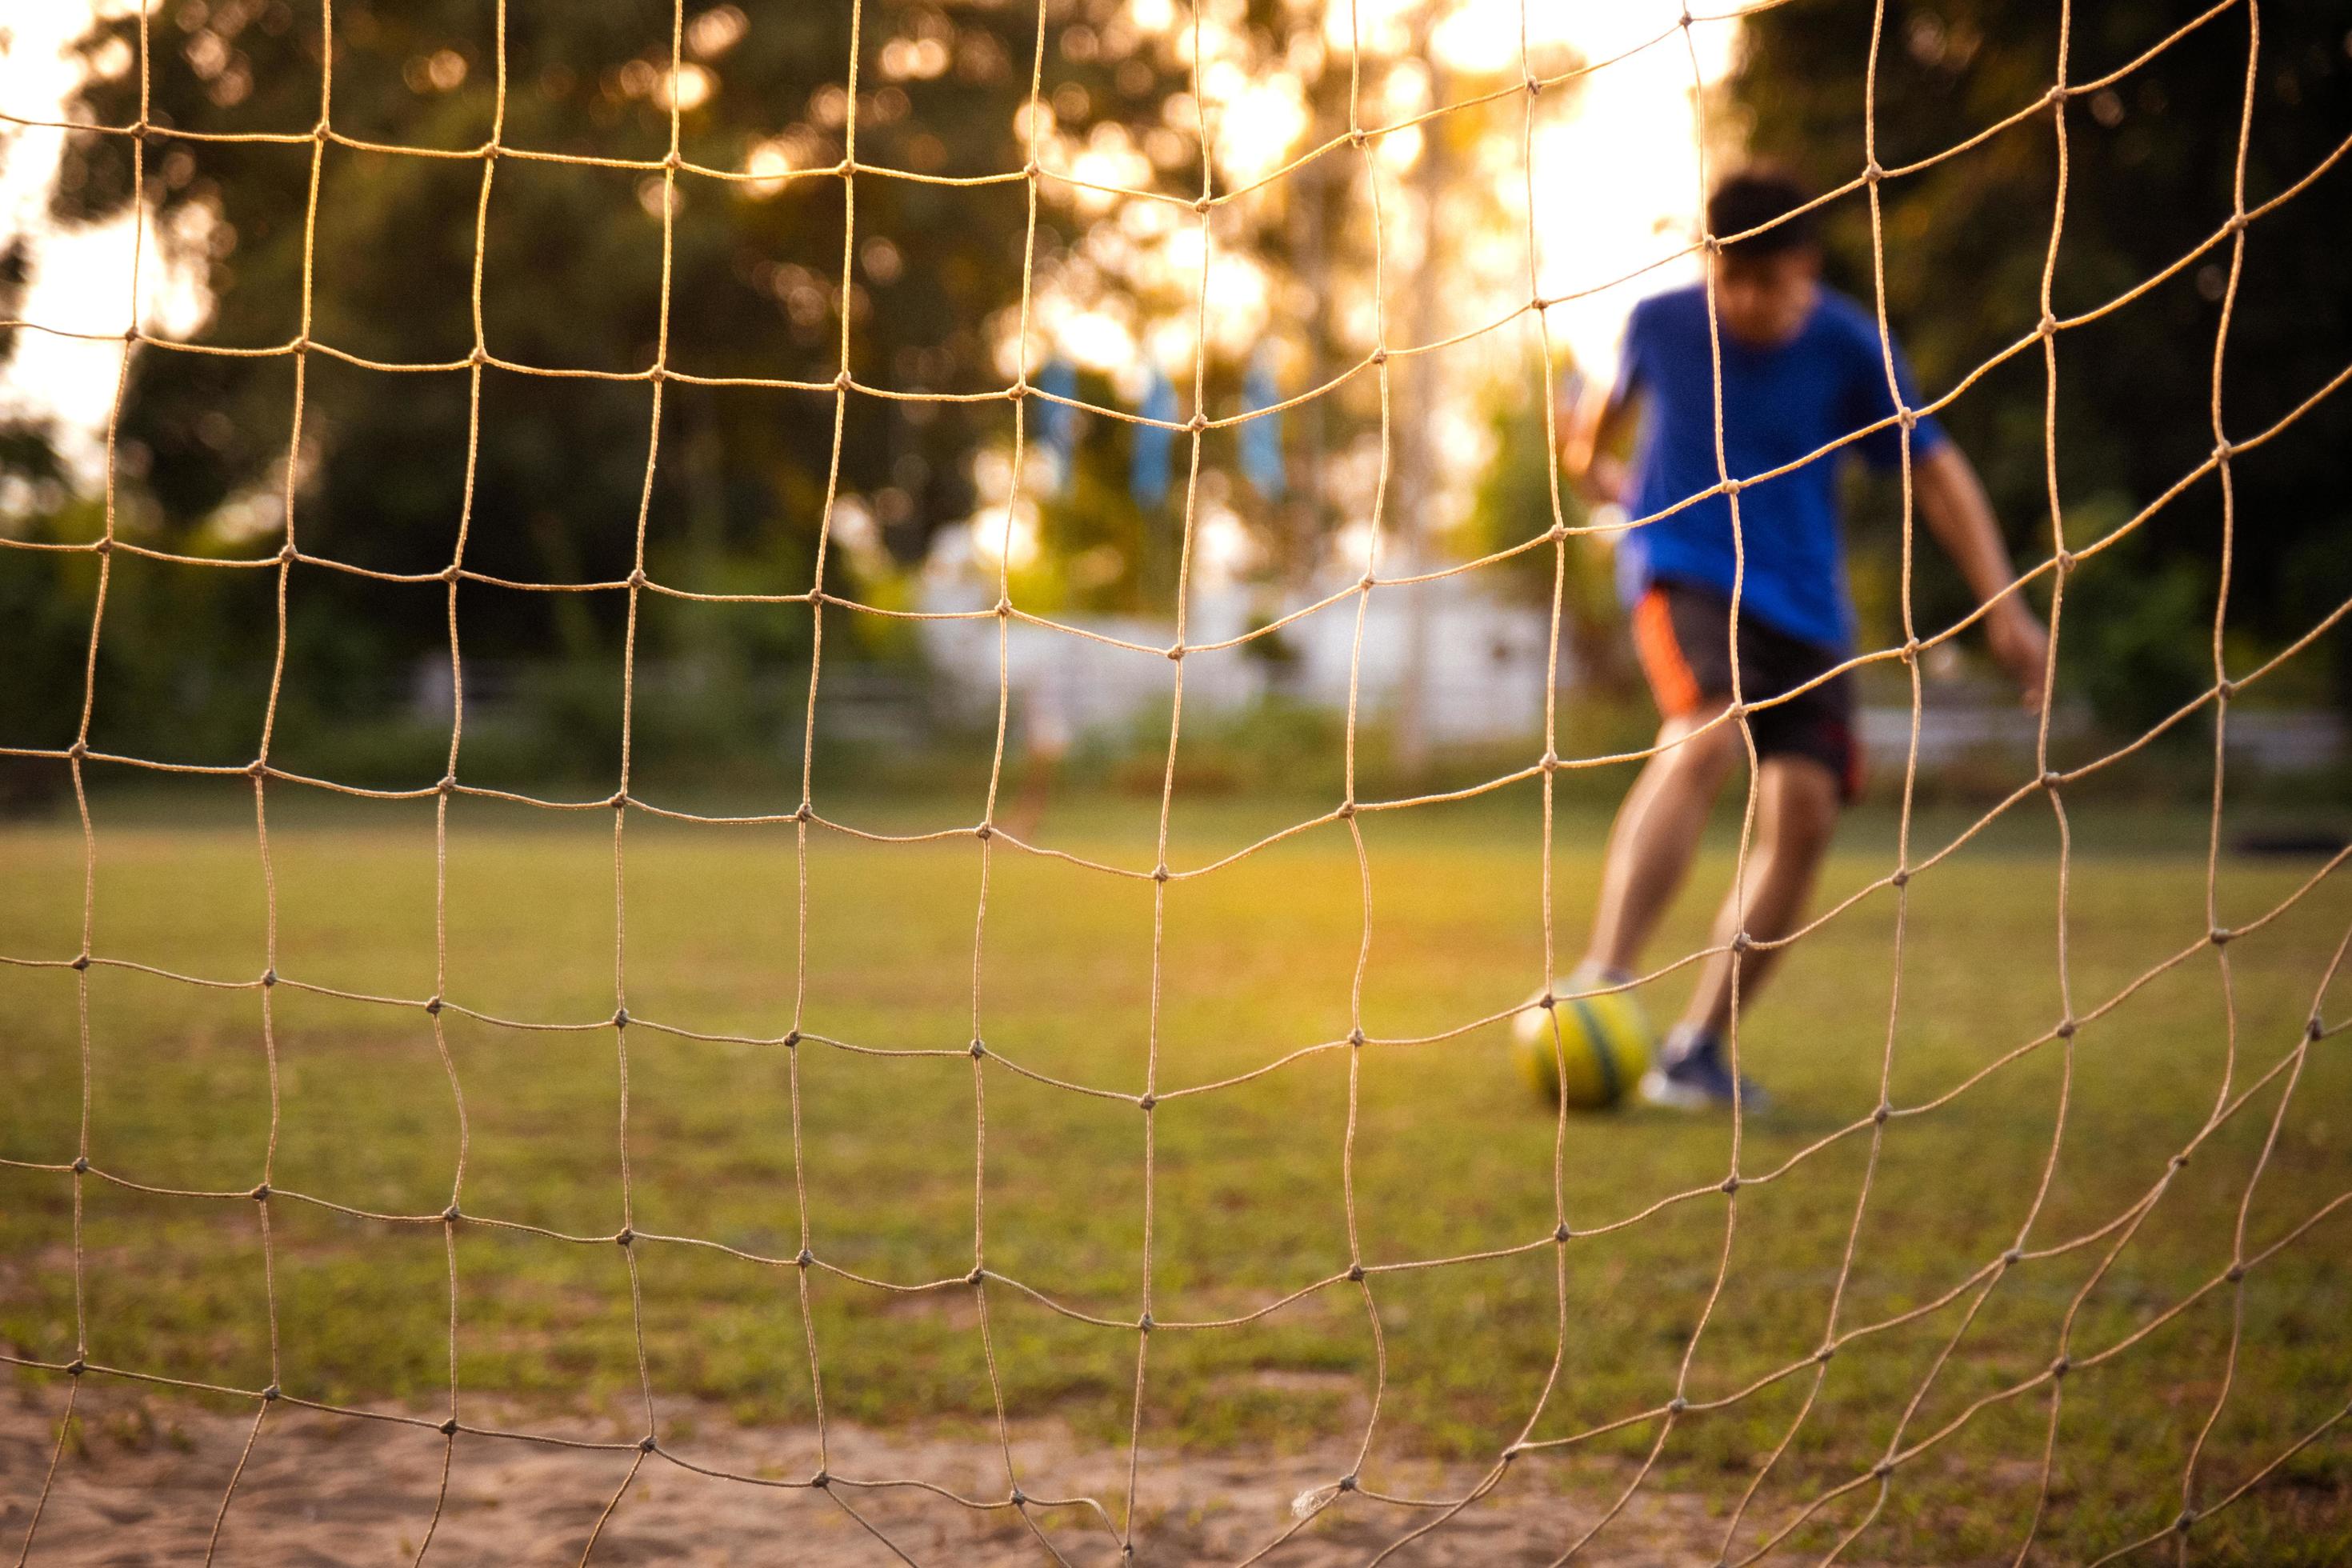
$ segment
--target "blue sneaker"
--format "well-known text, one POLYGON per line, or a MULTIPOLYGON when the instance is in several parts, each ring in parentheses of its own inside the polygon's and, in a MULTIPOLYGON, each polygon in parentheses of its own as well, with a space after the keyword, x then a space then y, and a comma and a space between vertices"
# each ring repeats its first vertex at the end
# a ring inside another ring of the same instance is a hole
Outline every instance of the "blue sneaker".
MULTIPOLYGON (((1670 1039, 1658 1063, 1645 1073, 1639 1087, 1643 1098, 1647 1103, 1688 1111, 1728 1110, 1734 1103, 1734 1079, 1720 1041, 1715 1037, 1689 1038, 1679 1031, 1670 1039)), ((1753 1114, 1768 1109, 1770 1099, 1755 1081, 1743 1074, 1738 1078, 1738 1099, 1743 1113, 1753 1114)))

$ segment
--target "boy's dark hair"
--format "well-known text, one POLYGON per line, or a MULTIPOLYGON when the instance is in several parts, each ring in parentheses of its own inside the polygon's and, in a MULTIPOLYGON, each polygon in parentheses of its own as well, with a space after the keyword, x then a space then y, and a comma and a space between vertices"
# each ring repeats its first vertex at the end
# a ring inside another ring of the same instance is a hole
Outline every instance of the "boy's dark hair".
POLYGON ((1809 192, 1791 175, 1772 167, 1752 167, 1731 174, 1717 184, 1706 206, 1708 233, 1726 238, 1761 229, 1724 247, 1725 254, 1746 258, 1776 255, 1818 244, 1812 211, 1797 211, 1811 199, 1809 192))

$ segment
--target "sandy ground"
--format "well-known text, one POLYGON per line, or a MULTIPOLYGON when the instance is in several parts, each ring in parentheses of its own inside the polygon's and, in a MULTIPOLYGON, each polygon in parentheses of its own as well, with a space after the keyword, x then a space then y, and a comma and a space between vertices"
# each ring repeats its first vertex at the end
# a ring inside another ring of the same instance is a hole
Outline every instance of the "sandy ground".
MULTIPOLYGON (((1118 1541, 1089 1509, 1031 1507, 1035 1533, 1008 1507, 979 1511, 912 1487, 778 1489, 698 1476, 656 1455, 646 1459, 595 1543, 594 1563, 838 1565, 900 1563, 1118 1564, 1118 1541), (887 1546, 849 1515, 853 1507, 887 1546)), ((92 1377, 32 1543, 32 1563, 125 1564, 199 1563, 253 1418, 92 1377)), ((268 1414, 221 1529, 216 1562, 241 1564, 387 1564, 413 1561, 426 1538, 447 1446, 437 1431, 278 1406, 268 1414)), ((575 1563, 634 1456, 460 1434, 430 1560, 448 1563, 575 1563)), ((1137 1563, 1160 1565, 1239 1562, 1291 1525, 1293 1499, 1343 1474, 1353 1451, 1334 1446, 1285 1456, 1143 1454, 1137 1563)), ((1589 1527, 1597 1511, 1527 1473, 1388 1561, 1423 1565, 1549 1563, 1589 1527)), ((988 1439, 835 1426, 829 1465, 842 1478, 915 1478, 972 1497, 1003 1499, 1007 1491, 1003 1455, 988 1439)), ((65 1397, 56 1380, 26 1381, 0 1396, 0 1560, 14 1561, 40 1496, 65 1397)), ((719 1413, 683 1407, 663 1411, 664 1447, 697 1462, 752 1475, 804 1478, 814 1469, 814 1434, 803 1428, 740 1428, 719 1413)), ((1713 1563, 1722 1531, 1696 1499, 1643 1492, 1579 1560, 1620 1566, 1713 1563)), ((1361 1563, 1432 1514, 1353 1495, 1263 1560, 1295 1568, 1361 1563)), ((1034 1423, 1013 1432, 1013 1461, 1026 1494, 1116 1499, 1125 1480, 1123 1455, 1080 1443, 1060 1427, 1034 1423)), ((1366 1484, 1415 1496, 1459 1496, 1477 1479, 1469 1468, 1386 1464, 1366 1484)), ((626 1440, 620 1428, 479 1405, 467 1419, 593 1440, 626 1440)))

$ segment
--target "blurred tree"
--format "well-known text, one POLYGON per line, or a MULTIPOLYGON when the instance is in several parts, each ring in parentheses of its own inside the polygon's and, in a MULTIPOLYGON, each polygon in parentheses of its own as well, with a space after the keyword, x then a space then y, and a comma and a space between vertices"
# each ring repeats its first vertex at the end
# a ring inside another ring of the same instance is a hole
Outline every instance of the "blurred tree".
MULTIPOLYGON (((1020 296, 1027 201, 1019 179, 964 186, 865 174, 856 179, 856 258, 844 296, 844 183, 851 6, 769 6, 754 26, 733 4, 691 8, 676 86, 686 159, 760 177, 732 182, 680 174, 669 284, 668 364, 687 373, 831 381, 846 310, 855 374, 866 384, 910 392, 968 392, 1004 383, 996 323, 1020 296)), ((507 6, 505 117, 482 244, 483 329, 491 353, 527 365, 635 373, 654 362, 663 267, 659 174, 551 163, 520 151, 657 161, 669 147, 671 8, 658 0, 507 6)), ((490 7, 478 0, 420 0, 396 6, 336 5, 331 123, 341 137, 460 155, 431 159, 331 142, 324 148, 316 220, 313 339, 374 361, 448 363, 468 354, 477 204, 499 68, 490 7)), ((165 0, 150 13, 152 95, 143 188, 165 248, 207 301, 195 343, 240 349, 285 345, 299 332, 308 190, 326 50, 317 7, 271 0, 165 0), (190 140, 194 136, 290 132, 291 143, 190 140)), ((519 583, 615 581, 631 569, 651 390, 646 383, 543 378, 485 371, 467 566, 519 583)), ((832 395, 669 386, 646 543, 656 577, 700 591, 793 592, 808 587, 835 429, 832 395)), ((467 376, 463 368, 393 375, 311 353, 295 483, 296 533, 305 550, 382 572, 431 573, 449 561, 467 481, 467 376)), ((153 495, 157 542, 197 553, 260 553, 253 540, 278 530, 294 385, 292 361, 148 349, 134 355, 122 412, 123 468, 153 495)), ((1036 13, 882 0, 866 5, 855 121, 859 161, 951 179, 1019 169, 1036 13)), ((842 489, 866 499, 828 573, 837 592, 971 505, 963 458, 982 433, 1011 426, 1008 405, 905 403, 852 396, 842 440, 842 489)), ((397 668, 444 642, 438 597, 322 571, 300 574, 293 607, 297 655, 335 645, 347 665, 397 668)), ((612 644, 624 597, 466 589, 467 648, 493 658, 612 644)), ((1173 61, 1098 53, 1063 67, 1058 114, 1158 125, 1173 61)), ((131 201, 131 138, 92 132, 69 138, 52 204, 66 223, 104 220, 131 201)), ((88 73, 78 110, 100 124, 137 121, 136 20, 106 21, 79 44, 88 73)), ((758 658, 806 649, 808 615, 783 608, 758 658)), ((257 573, 233 589, 254 598, 247 637, 268 637, 268 586, 257 573)), ((1120 9, 1108 0, 1055 7, 1072 26, 1120 9)), ((1047 209, 1036 244, 1048 258, 1068 241, 1047 209)), ((648 633, 690 645, 691 614, 648 633)))
MULTIPOLYGON (((2247 6, 2216 15, 2122 80, 2067 102, 2069 174, 2052 308, 2062 318, 2098 306, 2176 264, 2226 221, 2247 75, 2247 6)), ((2046 111, 1945 163, 1884 182, 1886 308, 1931 397, 2034 328, 2055 195, 2054 139, 2046 111)), ((2057 470, 2071 549, 2089 544, 2096 520, 2129 517, 2210 455, 2212 352, 2231 256, 2224 243, 2115 314, 2058 338, 2057 470)), ((2220 486, 2210 476, 2076 575, 2066 598, 2063 667, 2107 716, 2130 723, 2210 681, 2210 660, 2147 658, 2151 637, 2208 647, 2220 552, 2220 486), (2081 667, 2100 649, 2128 647, 2137 681, 2165 687, 2123 700, 2124 683, 2081 667)), ((2224 365, 2225 431, 2238 440, 2264 429, 2352 363, 2352 289, 2344 285, 2344 222, 2352 169, 2341 165, 2250 227, 2224 365)), ((2033 0, 1889 0, 1877 66, 1878 161, 1889 169, 1928 156, 2044 95, 2055 75, 2057 9, 2033 0)), ((2352 500, 2340 482, 2352 396, 2338 394, 2272 444, 2237 459, 2231 623, 2275 647, 2352 595, 2352 500)), ((1825 189, 1861 174, 1869 7, 1780 7, 1751 18, 1733 91, 1753 154, 1791 166, 1825 189)), ((2245 181, 2250 207, 2304 178, 2352 132, 2352 52, 2345 7, 2264 7, 2245 181)), ((1977 384, 1942 417, 1980 467, 2023 557, 2046 560, 2052 542, 2043 470, 2042 355, 2030 351, 1977 384)), ((2208 9, 2203 0, 2151 0, 2139 5, 2075 7, 2067 78, 2080 83, 2114 71, 2208 9)), ((1856 193, 1826 215, 1833 279, 1867 301, 1873 294, 1867 200, 1856 193)), ((1964 607, 1964 591, 1931 550, 1922 552, 1919 603, 1927 624, 1942 624, 1964 607)), ((2338 701, 2352 707, 2352 637, 2330 638, 2338 701)))

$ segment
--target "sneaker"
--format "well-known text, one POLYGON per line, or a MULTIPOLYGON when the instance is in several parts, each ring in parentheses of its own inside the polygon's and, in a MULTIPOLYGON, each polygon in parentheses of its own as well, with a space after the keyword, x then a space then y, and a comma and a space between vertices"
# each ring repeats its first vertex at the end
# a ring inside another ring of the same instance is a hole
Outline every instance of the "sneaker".
MULTIPOLYGON (((1729 1110, 1734 1102, 1734 1077, 1719 1047, 1711 1042, 1666 1058, 1645 1072, 1639 1088, 1643 1100, 1654 1105, 1690 1111, 1729 1110)), ((1769 1098, 1754 1080, 1743 1074, 1738 1078, 1738 1100, 1743 1113, 1759 1113, 1769 1106, 1769 1098)))

